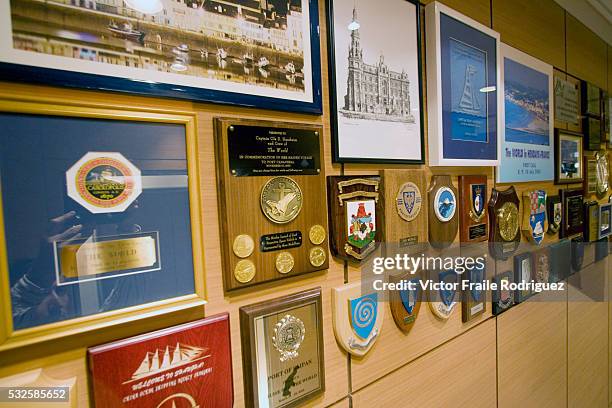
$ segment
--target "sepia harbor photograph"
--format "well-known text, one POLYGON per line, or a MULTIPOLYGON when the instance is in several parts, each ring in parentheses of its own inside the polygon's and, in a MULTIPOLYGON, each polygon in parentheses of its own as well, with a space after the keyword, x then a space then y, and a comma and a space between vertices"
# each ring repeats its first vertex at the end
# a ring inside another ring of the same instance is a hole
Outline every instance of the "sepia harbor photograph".
POLYGON ((143 70, 179 74, 229 83, 246 84, 268 89, 304 93, 307 83, 304 73, 305 52, 310 52, 308 24, 304 23, 303 0, 10 0, 13 49, 143 70))

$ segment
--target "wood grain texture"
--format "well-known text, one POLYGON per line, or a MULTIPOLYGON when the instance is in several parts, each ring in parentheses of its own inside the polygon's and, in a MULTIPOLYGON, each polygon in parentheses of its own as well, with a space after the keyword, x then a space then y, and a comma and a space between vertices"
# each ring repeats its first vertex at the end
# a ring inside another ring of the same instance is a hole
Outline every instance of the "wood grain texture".
MULTIPOLYGON (((469 1, 459 0, 441 0, 440 3, 444 4, 477 21, 489 27, 491 26, 490 0, 473 0, 469 1)), ((426 0, 421 2, 426 5, 434 1, 435 0, 426 0)))
POLYGON ((566 16, 567 60, 567 72, 584 80, 591 82, 604 89, 608 86, 607 81, 607 46, 605 42, 595 34, 587 27, 567 12, 566 16))
MULTIPOLYGON (((222 240, 221 245, 224 269, 224 283, 226 290, 233 290, 316 271, 327 269, 329 256, 319 268, 310 264, 309 253, 312 248, 320 246, 327 252, 327 217, 325 209, 325 176, 322 171, 319 175, 299 175, 285 176, 296 182, 302 193, 302 208, 296 218, 288 223, 282 224, 273 223, 264 216, 260 203, 260 195, 264 185, 275 176, 236 177, 231 175, 229 163, 227 130, 230 125, 254 126, 276 128, 286 128, 322 132, 322 126, 274 121, 264 121, 240 119, 223 119, 215 118, 215 142, 217 150, 216 158, 218 179, 217 191, 219 195, 219 201, 222 240), (250 282, 241 283, 234 277, 234 270, 240 259, 233 252, 232 248, 234 239, 241 234, 248 234, 255 242, 255 248, 252 255, 246 258, 254 263, 256 268, 255 276, 250 282), (297 231, 302 233, 302 242, 299 247, 287 249, 262 252, 259 243, 263 235, 287 233, 297 231), (293 269, 287 274, 280 273, 275 266, 276 257, 283 251, 292 255, 295 263, 293 269), (326 233, 326 240, 320 245, 314 245, 309 238, 309 229, 316 225, 324 226, 326 233)), ((321 136, 320 141, 320 156, 323 149, 321 136)))
POLYGON ((564 10, 553 0, 541 0, 537 1, 525 0, 493 0, 492 4, 493 18, 493 29, 501 33, 501 41, 554 66, 565 70, 565 31, 564 10))
POLYGON ((514 408, 518 406, 545 407, 566 407, 567 395, 567 306, 564 294, 560 297, 554 298, 546 293, 539 293, 525 302, 513 307, 497 317, 498 386, 498 407, 503 408, 514 408))
POLYGON ((608 329, 609 325, 606 283, 606 276, 607 258, 606 261, 599 262, 583 268, 580 273, 572 276, 568 280, 568 395, 568 407, 604 407, 608 404, 609 368, 607 359, 601 358, 608 353, 608 329))
POLYGON ((353 408, 366 408, 379 406, 388 407, 434 407, 438 408, 473 407, 492 407, 496 406, 495 351, 495 321, 490 319, 466 332, 462 335, 444 344, 427 354, 353 394, 353 408))

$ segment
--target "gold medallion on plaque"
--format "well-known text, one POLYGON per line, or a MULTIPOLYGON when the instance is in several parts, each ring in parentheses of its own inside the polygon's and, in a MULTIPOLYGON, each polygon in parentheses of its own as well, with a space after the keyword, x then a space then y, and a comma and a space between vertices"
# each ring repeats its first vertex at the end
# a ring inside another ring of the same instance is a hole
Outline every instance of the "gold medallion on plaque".
POLYGON ((316 245, 320 245, 325 240, 326 236, 326 232, 324 227, 320 225, 316 225, 312 226, 309 231, 309 238, 312 244, 316 245))
POLYGON ((254 278, 256 270, 255 264, 252 261, 243 259, 238 262, 235 267, 234 271, 234 275, 237 281, 244 283, 248 283, 254 278))
POLYGON ((315 247, 310 250, 309 254, 309 258, 310 262, 313 266, 318 267, 320 266, 325 262, 326 258, 326 254, 323 248, 321 247, 315 247))
POLYGON ((519 227, 518 212, 518 208, 514 203, 510 202, 505 202, 502 206, 498 211, 497 215, 500 235, 503 240, 509 242, 514 240, 518 232, 519 227))
POLYGON ((277 271, 284 274, 288 273, 293 269, 294 265, 294 259, 292 255, 288 252, 282 252, 277 255, 275 263, 277 271))
POLYGON ((274 223, 281 224, 287 223, 295 219, 301 210, 303 202, 302 192, 298 184, 292 179, 287 177, 279 176, 271 179, 265 184, 262 190, 260 200, 261 207, 264 214, 268 219, 274 223))
POLYGON ((234 240, 233 245, 233 251, 236 256, 240 258, 247 258, 253 253, 255 244, 253 239, 250 235, 242 234, 237 236, 234 240))

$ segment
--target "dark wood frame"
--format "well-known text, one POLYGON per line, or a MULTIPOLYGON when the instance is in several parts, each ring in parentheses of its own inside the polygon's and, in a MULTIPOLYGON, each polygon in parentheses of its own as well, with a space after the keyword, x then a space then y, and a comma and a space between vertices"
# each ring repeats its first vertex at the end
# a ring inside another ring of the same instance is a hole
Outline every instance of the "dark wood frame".
POLYGON ((359 163, 382 164, 425 164, 425 158, 424 113, 423 92, 423 66, 421 14, 421 9, 419 1, 415 0, 396 0, 399 1, 406 1, 416 6, 416 23, 417 39, 418 59, 417 63, 418 69, 418 91, 419 89, 418 101, 420 110, 419 114, 420 120, 421 156, 421 160, 416 160, 373 158, 347 158, 339 156, 337 103, 336 74, 334 11, 333 0, 325 0, 326 4, 327 26, 328 67, 329 83, 330 111, 330 122, 332 137, 332 160, 336 163, 359 163))
POLYGON ((567 216, 568 208, 566 202, 569 198, 578 196, 582 197, 583 202, 584 200, 584 194, 582 189, 577 189, 565 190, 561 189, 563 190, 559 190, 559 196, 562 203, 563 213, 561 227, 559 230, 559 238, 564 238, 569 237, 576 234, 583 234, 584 228, 584 219, 583 206, 581 205, 580 213, 583 217, 581 225, 579 229, 570 230, 568 226, 568 214, 567 216))
POLYGON ((557 128, 555 131, 555 139, 554 162, 555 167, 554 170, 554 184, 572 184, 583 183, 584 179, 584 165, 583 161, 584 141, 582 134, 579 133, 557 128), (568 180, 562 180, 560 176, 561 172, 560 171, 560 138, 562 134, 571 136, 580 141, 580 148, 578 154, 580 173, 581 173, 579 178, 568 180))
POLYGON ((239 311, 242 354, 242 364, 244 379, 245 405, 249 407, 258 407, 258 380, 256 364, 254 364, 256 357, 256 340, 254 336, 254 328, 255 318, 281 313, 286 310, 308 305, 313 303, 317 309, 317 322, 318 332, 317 339, 319 346, 318 367, 322 385, 319 389, 302 396, 284 407, 294 407, 324 392, 325 388, 324 355, 323 330, 322 307, 322 289, 318 287, 312 289, 242 307, 239 311))
MULTIPOLYGON (((514 256, 514 279, 516 283, 522 283, 522 261, 528 260, 530 267, 530 281, 534 279, 533 277, 534 273, 533 268, 533 263, 532 256, 530 252, 526 252, 514 256)), ((515 303, 519 303, 523 302, 533 295, 533 291, 529 290, 529 294, 525 296, 522 296, 522 291, 518 289, 515 292, 515 303)))

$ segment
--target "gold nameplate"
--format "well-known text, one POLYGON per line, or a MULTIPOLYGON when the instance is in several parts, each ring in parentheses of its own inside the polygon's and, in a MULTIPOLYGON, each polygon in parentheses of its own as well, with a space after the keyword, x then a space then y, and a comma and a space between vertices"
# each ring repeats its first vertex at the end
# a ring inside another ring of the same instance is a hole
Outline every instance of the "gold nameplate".
POLYGON ((60 250, 60 266, 61 274, 67 278, 75 278, 106 273, 151 267, 157 262, 156 245, 156 240, 148 235, 144 237, 110 240, 106 241, 63 246, 60 250))

